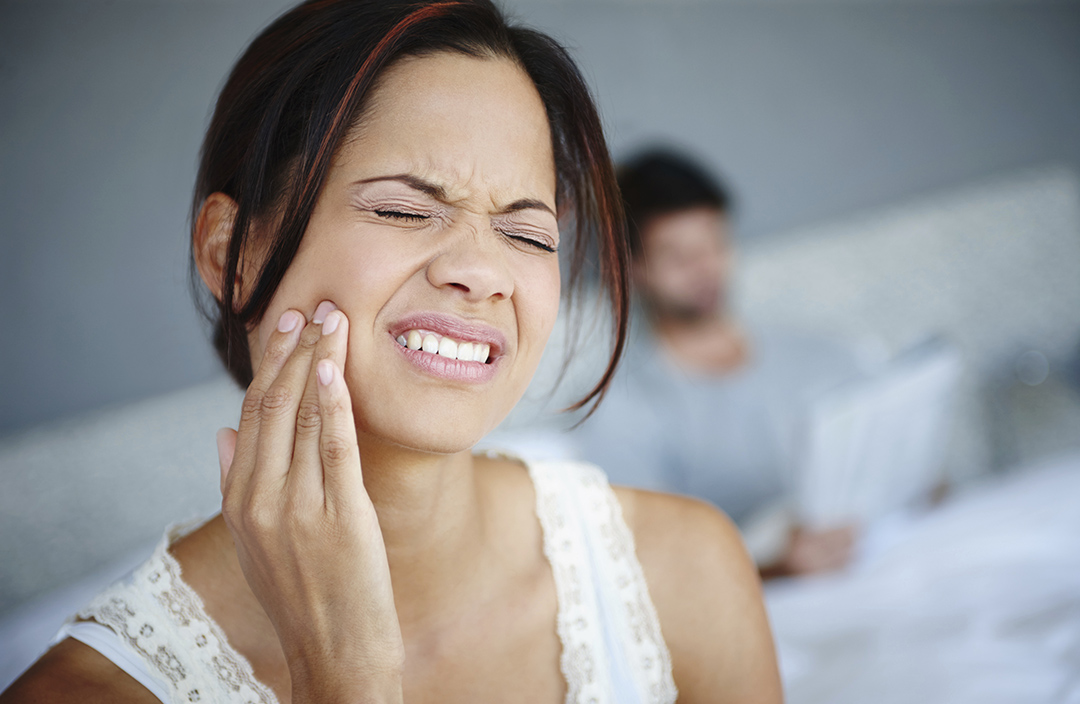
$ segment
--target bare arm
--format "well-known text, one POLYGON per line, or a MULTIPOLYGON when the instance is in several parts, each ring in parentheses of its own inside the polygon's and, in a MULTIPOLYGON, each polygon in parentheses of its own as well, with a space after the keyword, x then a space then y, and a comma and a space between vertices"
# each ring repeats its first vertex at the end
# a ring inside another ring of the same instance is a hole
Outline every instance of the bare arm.
POLYGON ((159 700, 148 690, 95 650, 78 641, 69 638, 61 642, 47 652, 4 692, 0 696, 0 704, 58 704, 72 702, 83 704, 160 704, 159 700))
POLYGON ((617 491, 636 541, 637 549, 671 654, 680 702, 756 702, 774 704, 783 700, 775 652, 756 568, 744 549, 737 529, 720 511, 700 501, 655 493, 621 489, 617 491))

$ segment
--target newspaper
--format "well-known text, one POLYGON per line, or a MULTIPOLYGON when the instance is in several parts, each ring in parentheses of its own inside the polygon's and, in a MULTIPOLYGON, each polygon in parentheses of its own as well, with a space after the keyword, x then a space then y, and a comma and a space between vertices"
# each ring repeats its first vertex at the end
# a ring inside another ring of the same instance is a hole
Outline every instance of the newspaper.
POLYGON ((916 345, 896 356, 880 373, 845 383, 813 399, 807 406, 792 477, 796 512, 804 526, 822 528, 854 522, 865 525, 925 497, 941 482, 951 416, 963 367, 957 350, 937 338, 916 345))

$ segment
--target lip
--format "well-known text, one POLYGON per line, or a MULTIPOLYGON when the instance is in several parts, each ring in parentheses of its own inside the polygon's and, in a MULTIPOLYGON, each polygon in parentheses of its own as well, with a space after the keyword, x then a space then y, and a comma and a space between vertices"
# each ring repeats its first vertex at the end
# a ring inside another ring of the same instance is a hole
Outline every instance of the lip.
POLYGON ((424 372, 448 380, 483 384, 493 378, 506 345, 504 335, 497 329, 485 324, 470 322, 443 314, 426 312, 411 315, 392 324, 388 330, 391 342, 407 360, 424 372), (489 359, 488 363, 469 362, 448 359, 437 355, 403 347, 396 341, 397 337, 413 329, 422 330, 453 338, 463 342, 481 343, 490 345, 489 359))

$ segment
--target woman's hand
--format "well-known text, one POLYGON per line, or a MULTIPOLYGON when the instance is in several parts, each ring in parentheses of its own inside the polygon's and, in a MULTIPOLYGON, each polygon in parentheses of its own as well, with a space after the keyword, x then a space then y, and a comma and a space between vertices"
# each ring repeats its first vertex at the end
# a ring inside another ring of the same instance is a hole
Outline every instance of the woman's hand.
POLYGON ((218 436, 224 520, 231 532, 245 578, 276 629, 292 675, 293 702, 400 701, 404 650, 392 592, 387 557, 376 513, 364 486, 350 396, 342 374, 346 357, 349 321, 331 302, 321 303, 309 324, 295 309, 284 313, 267 343, 263 358, 245 397, 238 431, 223 429, 218 436))
POLYGON ((857 528, 853 525, 846 525, 830 529, 820 530, 811 530, 804 528, 796 528, 792 533, 790 542, 780 562, 780 567, 783 574, 790 576, 798 576, 816 574, 841 569, 849 564, 853 558, 857 535, 857 528))

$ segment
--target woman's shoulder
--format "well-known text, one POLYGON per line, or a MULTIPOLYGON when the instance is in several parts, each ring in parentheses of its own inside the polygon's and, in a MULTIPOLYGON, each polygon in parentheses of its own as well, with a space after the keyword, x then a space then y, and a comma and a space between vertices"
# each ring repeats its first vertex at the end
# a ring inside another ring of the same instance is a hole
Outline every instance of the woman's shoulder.
POLYGON ((1 702, 97 702, 160 702, 159 698, 126 668, 134 668, 151 676, 152 668, 138 657, 137 639, 160 621, 160 613, 151 613, 157 592, 147 587, 168 582, 160 575, 179 571, 168 567, 174 562, 167 555, 170 542, 182 534, 197 535, 205 530, 188 525, 170 527, 151 557, 126 576, 99 593, 64 626, 59 636, 60 640, 24 673, 0 698, 1 702), (93 634, 93 641, 83 641, 88 634, 93 634))
POLYGON ((159 700, 146 688, 97 651, 81 642, 69 638, 62 641, 48 651, 0 696, 0 704, 15 704, 28 703, 55 704, 73 702, 81 704, 111 704, 115 703, 138 704, 160 704, 159 700))
POLYGON ((192 691, 206 695, 219 691, 243 690, 254 701, 274 701, 263 683, 281 688, 282 657, 268 622, 244 584, 220 516, 196 527, 192 524, 171 527, 153 555, 126 577, 107 588, 79 612, 63 640, 43 656, 0 698, 0 702, 160 702, 159 697, 189 699, 192 691), (74 632, 84 621, 92 621, 100 630, 74 632), (157 696, 143 680, 161 686, 157 696))
POLYGON ((706 502, 682 496, 622 487, 613 487, 627 525, 634 537, 636 551, 670 651, 681 701, 713 701, 718 692, 726 692, 732 700, 772 702, 781 701, 779 676, 757 570, 744 547, 737 527, 720 511, 706 502))
MULTIPOLYGON (((613 490, 622 507, 624 519, 634 537, 636 552, 649 585, 650 592, 662 617, 665 610, 671 615, 676 613, 671 607, 683 605, 692 613, 699 609, 691 603, 698 600, 722 606, 736 599, 761 600, 760 582, 756 570, 743 545, 738 529, 725 514, 707 502, 679 495, 615 486, 613 490)), ((700 621, 693 619, 695 629, 700 628, 700 621)), ((664 622, 666 635, 669 629, 664 622)))

